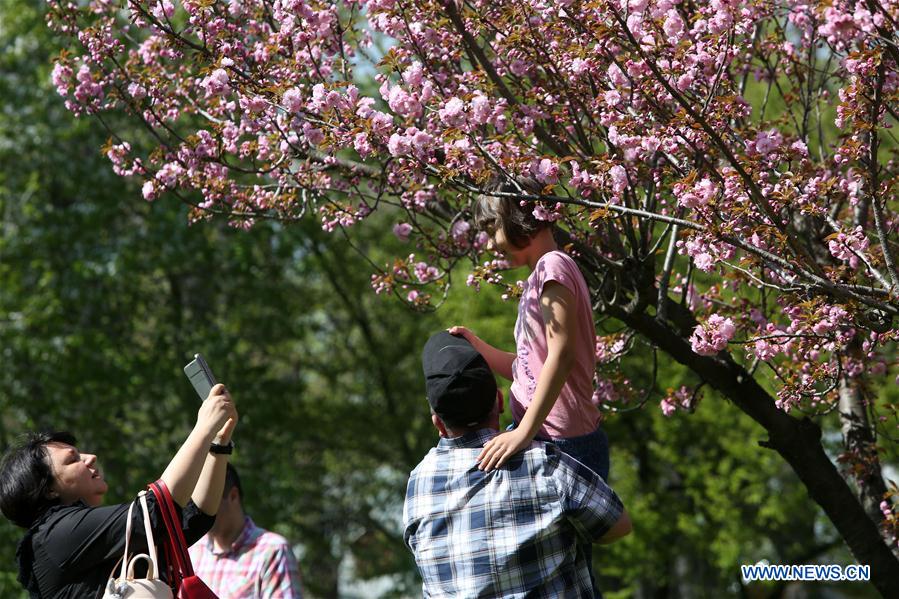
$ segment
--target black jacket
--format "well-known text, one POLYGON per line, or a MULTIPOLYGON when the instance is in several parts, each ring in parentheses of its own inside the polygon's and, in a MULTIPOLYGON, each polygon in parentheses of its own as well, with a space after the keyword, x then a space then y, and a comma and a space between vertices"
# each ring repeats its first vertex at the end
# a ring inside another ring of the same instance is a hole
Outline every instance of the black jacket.
MULTIPOLYGON (((124 554, 124 539, 129 503, 92 508, 80 501, 72 505, 51 507, 32 526, 18 545, 17 558, 19 569, 18 581, 30 592, 33 599, 92 599, 100 597, 117 563, 124 554)), ((191 501, 183 510, 177 506, 188 545, 195 543, 211 528, 215 518, 205 514, 191 501)), ((147 493, 147 500, 151 523, 160 563, 160 575, 164 578, 165 566, 162 546, 166 536, 166 530, 153 493, 147 493)), ((143 512, 137 503, 132 513, 131 554, 147 552, 147 546, 143 524, 143 512)))

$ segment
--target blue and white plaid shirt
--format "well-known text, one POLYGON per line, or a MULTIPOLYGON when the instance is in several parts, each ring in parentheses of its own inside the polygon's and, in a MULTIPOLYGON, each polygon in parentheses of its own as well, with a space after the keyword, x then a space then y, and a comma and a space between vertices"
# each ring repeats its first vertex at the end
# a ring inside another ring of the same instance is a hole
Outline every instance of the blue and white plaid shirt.
POLYGON ((498 433, 493 429, 482 429, 464 436, 440 441, 410 474, 404 506, 404 539, 414 556, 423 581, 424 597, 485 597, 581 598, 594 596, 586 559, 577 544, 598 540, 612 527, 624 510, 621 501, 598 475, 551 444, 536 442, 511 458, 502 468, 486 473, 477 468, 475 461, 485 442, 498 433))

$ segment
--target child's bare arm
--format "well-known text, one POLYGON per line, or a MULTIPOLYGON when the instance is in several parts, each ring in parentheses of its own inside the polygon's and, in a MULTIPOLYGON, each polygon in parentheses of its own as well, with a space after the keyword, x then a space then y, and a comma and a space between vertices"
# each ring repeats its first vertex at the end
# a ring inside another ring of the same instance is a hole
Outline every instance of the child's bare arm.
POLYGON ((548 353, 539 377, 532 401, 516 429, 499 435, 487 443, 479 456, 480 468, 488 471, 500 466, 510 457, 528 445, 536 435, 552 408, 574 364, 575 358, 573 349, 577 343, 577 335, 575 301, 573 293, 563 285, 554 281, 550 281, 545 284, 540 300, 543 319, 545 324, 548 353))
POLYGON ((470 330, 463 326, 453 326, 447 330, 452 335, 462 336, 471 343, 474 348, 484 357, 492 371, 497 374, 508 380, 512 380, 513 376, 512 371, 512 364, 515 358, 515 354, 510 352, 506 352, 499 349, 482 340, 470 330))
POLYGON ((538 432, 554 404, 574 365, 578 331, 576 325, 575 299, 571 291, 563 285, 554 281, 550 281, 545 284, 540 300, 542 315, 545 325, 547 344, 547 358, 544 363, 538 380, 533 399, 519 425, 532 439, 538 432))

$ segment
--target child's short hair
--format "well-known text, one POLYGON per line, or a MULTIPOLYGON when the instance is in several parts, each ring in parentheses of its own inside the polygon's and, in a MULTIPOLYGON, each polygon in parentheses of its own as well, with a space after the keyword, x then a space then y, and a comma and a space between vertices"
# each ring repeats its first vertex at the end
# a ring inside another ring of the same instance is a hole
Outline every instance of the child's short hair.
POLYGON ((532 238, 541 230, 550 227, 552 223, 535 218, 532 211, 534 205, 530 201, 521 206, 521 201, 515 198, 506 196, 491 196, 488 192, 513 193, 524 193, 528 195, 541 195, 542 189, 538 182, 530 178, 516 179, 518 187, 507 177, 493 181, 487 188, 488 193, 478 196, 474 208, 474 225, 479 230, 491 233, 500 228, 504 231, 506 237, 513 246, 520 249, 526 247, 532 238))

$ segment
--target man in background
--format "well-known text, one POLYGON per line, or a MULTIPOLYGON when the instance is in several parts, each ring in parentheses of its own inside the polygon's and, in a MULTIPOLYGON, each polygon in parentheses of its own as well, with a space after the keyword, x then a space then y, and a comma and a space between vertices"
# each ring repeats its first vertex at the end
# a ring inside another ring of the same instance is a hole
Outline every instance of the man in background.
POLYGON ((249 516, 245 514, 242 503, 242 488, 236 468, 228 463, 223 498, 214 524, 208 534, 189 549, 195 573, 222 599, 302 599, 301 582, 296 559, 287 540, 281 536, 257 527, 249 516))

